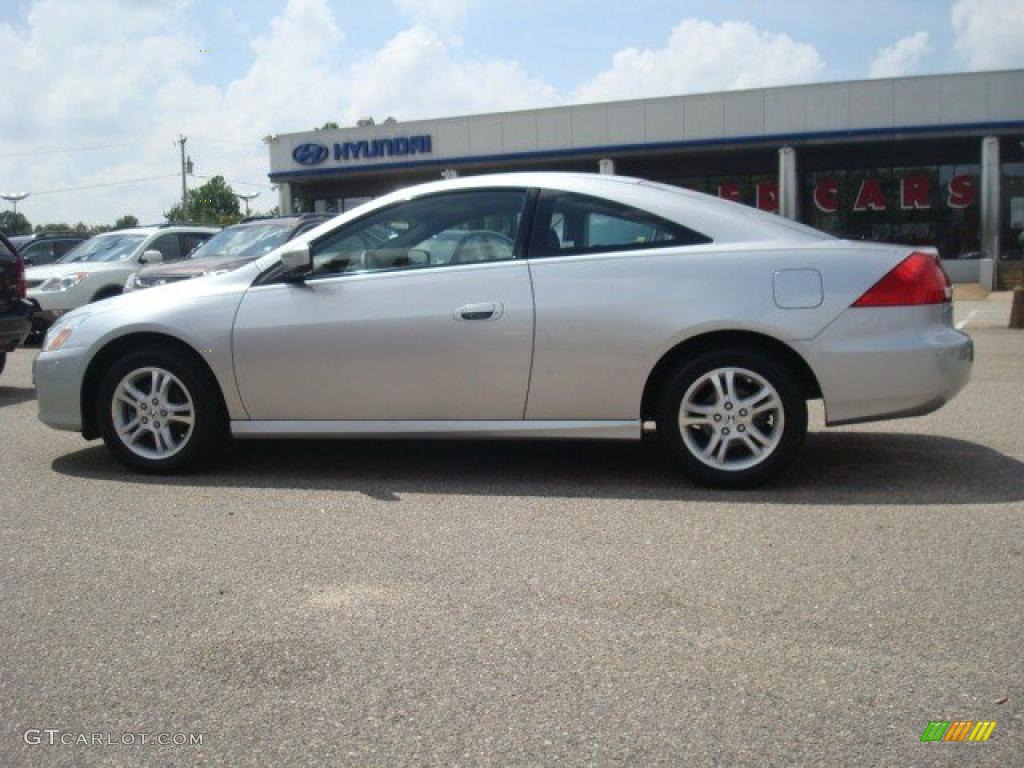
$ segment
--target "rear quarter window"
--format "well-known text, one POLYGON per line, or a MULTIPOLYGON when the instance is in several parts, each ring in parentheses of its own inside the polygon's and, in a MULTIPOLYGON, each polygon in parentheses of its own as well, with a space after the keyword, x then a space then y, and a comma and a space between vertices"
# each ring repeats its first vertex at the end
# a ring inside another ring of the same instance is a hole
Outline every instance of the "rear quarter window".
POLYGON ((643 210, 605 199, 574 193, 543 191, 540 197, 531 234, 530 257, 546 257, 685 246, 712 243, 711 237, 643 210))

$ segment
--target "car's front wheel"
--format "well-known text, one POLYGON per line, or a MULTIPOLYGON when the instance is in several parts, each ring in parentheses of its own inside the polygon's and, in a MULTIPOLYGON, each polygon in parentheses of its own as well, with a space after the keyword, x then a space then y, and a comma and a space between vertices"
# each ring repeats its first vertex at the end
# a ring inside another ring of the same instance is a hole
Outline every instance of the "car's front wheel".
POLYGON ((97 400, 97 418, 105 444, 120 461, 131 468, 147 472, 166 473, 194 469, 210 458, 213 452, 226 438, 226 421, 214 383, 200 365, 161 348, 129 354, 112 365, 102 379, 97 400))
POLYGON ((760 351, 735 349, 707 352, 679 366, 663 389, 658 407, 657 425, 660 442, 688 476, 701 484, 724 488, 752 488, 774 479, 794 460, 805 438, 807 429, 807 408, 800 382, 789 368, 760 351))

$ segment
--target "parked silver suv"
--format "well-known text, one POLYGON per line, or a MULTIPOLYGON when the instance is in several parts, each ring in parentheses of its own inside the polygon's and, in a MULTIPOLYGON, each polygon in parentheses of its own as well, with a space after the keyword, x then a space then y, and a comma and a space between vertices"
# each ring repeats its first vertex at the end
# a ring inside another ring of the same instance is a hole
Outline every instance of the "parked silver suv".
POLYGON ((75 308, 120 294, 128 277, 147 264, 172 262, 185 258, 196 248, 218 231, 218 227, 169 224, 157 226, 122 229, 96 235, 69 251, 55 263, 45 266, 29 267, 26 272, 29 299, 40 309, 33 318, 33 327, 38 330, 46 328, 57 318, 75 308))

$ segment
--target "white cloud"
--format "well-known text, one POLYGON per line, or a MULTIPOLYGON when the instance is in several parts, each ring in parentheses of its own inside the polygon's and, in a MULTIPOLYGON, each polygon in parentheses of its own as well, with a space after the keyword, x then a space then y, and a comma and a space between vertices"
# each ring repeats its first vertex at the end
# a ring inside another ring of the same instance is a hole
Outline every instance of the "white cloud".
MULTIPOLYGON (((91 152, 59 153, 0 159, 0 189, 41 191, 176 173, 179 167, 175 137, 185 133, 198 175, 223 174, 229 181, 266 182, 268 152, 259 139, 268 134, 309 129, 330 120, 350 125, 360 117, 412 119, 553 105, 575 100, 595 100, 807 81, 820 75, 826 64, 812 46, 741 23, 680 22, 661 50, 620 50, 607 69, 568 97, 517 62, 466 51, 457 34, 474 0, 396 0, 410 22, 378 49, 364 54, 349 46, 330 0, 286 0, 279 14, 250 41, 250 62, 239 76, 224 85, 204 84, 201 48, 205 31, 189 27, 189 0, 35 0, 20 28, 0 21, 0 48, 5 54, 5 96, 18 110, 0 110, 0 128, 5 154, 63 147, 123 143, 133 146, 91 152)), ((58 194, 36 194, 19 207, 35 223, 54 221, 110 223, 120 214, 133 213, 144 221, 155 221, 179 198, 179 180, 170 178, 137 185, 58 194)), ((266 188, 254 207, 263 210, 276 204, 276 195, 266 188)), ((228 14, 227 22, 238 34, 245 28, 228 14)))
POLYGON ((955 0, 951 12, 951 20, 955 36, 954 49, 968 68, 974 70, 1002 69, 1024 66, 1024 0, 955 0))
POLYGON ((892 45, 879 50, 871 61, 869 69, 869 76, 873 78, 896 77, 915 73, 918 69, 922 59, 931 50, 928 31, 921 31, 902 38, 892 45))
POLYGON ((347 96, 349 100, 348 122, 370 115, 378 118, 390 115, 400 119, 435 117, 445 115, 527 108, 550 105, 559 102, 556 91, 539 79, 530 77, 517 62, 494 59, 476 59, 456 61, 451 55, 453 47, 437 34, 423 27, 413 27, 396 35, 368 59, 354 63, 347 81, 347 96))
MULTIPOLYGON (((252 61, 244 75, 222 88, 197 83, 193 71, 200 61, 198 36, 188 27, 184 0, 95 0, 85 5, 78 0, 39 0, 29 13, 25 31, 0 23, 0 49, 11 52, 7 95, 19 110, 0 110, 0 131, 17 150, 130 143, 134 146, 100 151, 0 159, 0 189, 51 190, 176 173, 180 169, 174 140, 180 132, 190 137, 187 150, 196 162, 196 174, 267 184, 267 150, 259 139, 268 133, 309 128, 344 113, 345 91, 339 54, 344 38, 326 0, 290 0, 265 34, 251 42, 252 61), (302 72, 302 88, 296 88, 295 72, 302 72)), ((129 186, 32 196, 20 207, 35 224, 54 220, 111 223, 116 216, 130 211, 146 222, 156 220, 180 197, 180 182, 174 178, 129 186)), ((276 195, 264 186, 255 207, 266 209, 276 204, 276 195)), ((238 187, 251 192, 261 187, 238 187)))
POLYGON ((746 22, 727 21, 720 24, 694 19, 685 19, 672 29, 665 47, 658 49, 625 48, 614 54, 611 68, 601 73, 577 91, 574 99, 578 101, 594 101, 747 88, 805 82, 818 78, 825 71, 825 61, 812 45, 795 41, 786 35, 763 31, 746 22))

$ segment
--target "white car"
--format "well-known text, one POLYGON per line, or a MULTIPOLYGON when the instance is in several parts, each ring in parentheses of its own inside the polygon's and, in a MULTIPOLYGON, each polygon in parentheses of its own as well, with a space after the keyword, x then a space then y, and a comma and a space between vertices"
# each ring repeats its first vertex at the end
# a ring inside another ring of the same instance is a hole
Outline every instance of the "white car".
POLYGON ((125 229, 96 235, 65 254, 57 263, 26 269, 27 296, 39 309, 33 319, 34 330, 43 330, 68 311, 92 302, 119 295, 129 277, 147 264, 172 262, 187 257, 193 250, 218 231, 218 228, 189 225, 165 225, 125 229))

